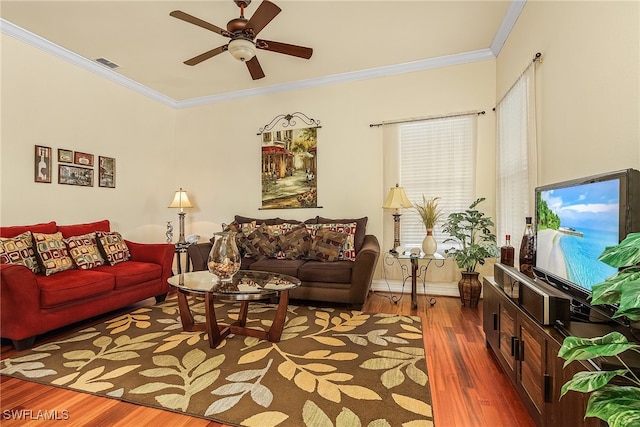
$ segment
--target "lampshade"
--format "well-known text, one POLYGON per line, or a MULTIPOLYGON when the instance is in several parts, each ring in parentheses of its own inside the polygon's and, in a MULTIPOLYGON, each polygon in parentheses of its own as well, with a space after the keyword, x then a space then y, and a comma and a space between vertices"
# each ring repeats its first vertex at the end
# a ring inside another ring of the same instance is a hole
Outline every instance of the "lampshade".
POLYGON ((255 55, 255 45, 250 41, 242 38, 238 38, 229 42, 228 46, 228 50, 234 58, 244 62, 251 60, 255 55))
POLYGON ((168 207, 171 208, 180 208, 182 213, 183 208, 189 208, 193 207, 191 203, 188 198, 186 190, 180 188, 175 194, 174 198, 168 207))
POLYGON ((399 187, 397 183, 396 186, 391 188, 387 197, 382 207, 388 209, 394 209, 407 208, 412 207, 412 203, 408 199, 402 187, 399 187))

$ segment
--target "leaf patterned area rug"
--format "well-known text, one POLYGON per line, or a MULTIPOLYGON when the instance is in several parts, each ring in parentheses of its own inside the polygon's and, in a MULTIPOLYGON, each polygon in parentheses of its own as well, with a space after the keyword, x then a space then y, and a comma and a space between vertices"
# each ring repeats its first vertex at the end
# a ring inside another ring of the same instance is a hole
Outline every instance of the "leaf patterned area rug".
MULTIPOLYGON (((57 341, 44 344, 1 361, 0 374, 182 413, 226 424, 255 427, 286 426, 322 427, 326 426, 411 427, 434 426, 420 317, 365 313, 358 311, 289 305, 284 332, 279 343, 231 334, 214 349, 209 348, 206 332, 183 332, 177 302, 173 299, 154 306, 141 308, 98 325, 84 329, 57 341)), ((275 305, 251 302, 246 326, 267 331, 275 314, 275 305)), ((240 305, 216 304, 215 308, 219 323, 230 323, 237 319, 240 305)), ((204 321, 204 302, 191 300, 195 321, 204 321)))

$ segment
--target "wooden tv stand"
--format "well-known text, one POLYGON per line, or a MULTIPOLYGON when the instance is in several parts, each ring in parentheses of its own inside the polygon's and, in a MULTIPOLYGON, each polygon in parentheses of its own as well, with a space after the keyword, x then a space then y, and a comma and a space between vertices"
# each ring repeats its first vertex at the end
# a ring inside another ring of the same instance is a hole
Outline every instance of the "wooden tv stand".
MULTIPOLYGON (((484 277, 483 282, 483 328, 485 333, 487 348, 491 349, 502 368, 510 379, 537 426, 583 426, 596 427, 601 425, 600 419, 591 417, 584 419, 586 405, 589 395, 571 391, 560 400, 561 386, 577 372, 598 369, 588 361, 575 361, 563 369, 564 359, 556 357, 564 338, 554 327, 541 325, 507 296, 492 277, 484 277)), ((573 326, 569 326, 571 335, 582 335, 572 331, 573 326)), ((593 337, 598 336, 598 331, 594 331, 593 337)))

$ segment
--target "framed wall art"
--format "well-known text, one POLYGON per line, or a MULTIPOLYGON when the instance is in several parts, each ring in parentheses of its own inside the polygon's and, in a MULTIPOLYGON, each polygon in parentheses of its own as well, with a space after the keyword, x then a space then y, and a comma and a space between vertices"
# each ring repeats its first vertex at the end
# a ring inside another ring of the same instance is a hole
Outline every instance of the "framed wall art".
POLYGON ((87 168, 69 165, 60 164, 58 167, 58 184, 64 184, 82 186, 86 186, 90 187, 93 186, 94 172, 93 168, 87 168))
POLYGON ((35 172, 34 177, 35 182, 40 183, 51 183, 52 162, 51 157, 52 149, 48 147, 36 145, 35 148, 34 171, 35 172))
POLYGON ((93 154, 89 154, 75 151, 74 156, 74 163, 80 165, 89 167, 93 167, 94 163, 94 158, 93 154))
POLYGON ((115 188, 115 178, 116 180, 115 171, 116 166, 115 162, 115 158, 99 156, 98 170, 98 174, 99 186, 109 188, 115 188))
POLYGON ((62 149, 58 149, 58 162, 67 163, 73 163, 74 159, 73 152, 72 150, 62 149))

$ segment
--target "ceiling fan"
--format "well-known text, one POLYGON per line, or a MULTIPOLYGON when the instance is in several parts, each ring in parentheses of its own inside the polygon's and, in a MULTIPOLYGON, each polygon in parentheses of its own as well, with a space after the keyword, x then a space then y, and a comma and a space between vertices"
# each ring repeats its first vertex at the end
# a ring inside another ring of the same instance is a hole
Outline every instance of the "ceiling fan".
POLYGON ((250 4, 252 0, 233 0, 240 8, 240 17, 231 20, 227 23, 226 30, 179 10, 171 11, 170 16, 201 27, 231 39, 228 43, 184 61, 186 65, 194 66, 225 51, 229 51, 233 57, 245 63, 253 80, 266 77, 256 55, 256 48, 269 51, 307 59, 311 57, 313 52, 311 48, 255 38, 261 30, 282 11, 277 5, 267 0, 263 1, 249 20, 244 17, 244 8, 250 4))

